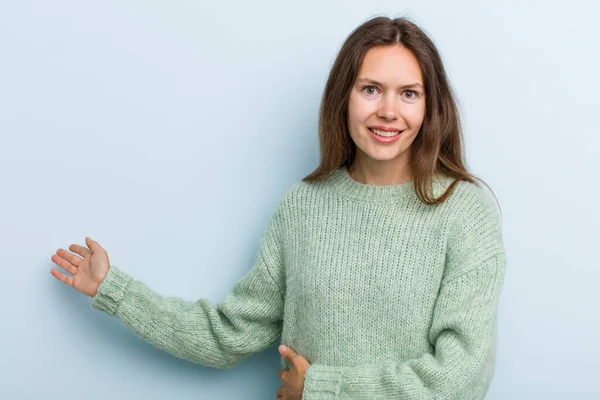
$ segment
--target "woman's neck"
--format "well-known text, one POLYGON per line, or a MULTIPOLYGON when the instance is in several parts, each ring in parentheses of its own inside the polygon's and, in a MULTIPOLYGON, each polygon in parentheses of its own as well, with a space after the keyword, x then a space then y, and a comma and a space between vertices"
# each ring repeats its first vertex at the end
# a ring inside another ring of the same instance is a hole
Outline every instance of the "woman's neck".
POLYGON ((380 186, 384 186, 401 184, 409 182, 413 178, 411 170, 407 165, 397 166, 392 166, 388 163, 368 164, 358 162, 354 162, 352 165, 348 166, 348 172, 351 177, 358 182, 365 184, 380 186))

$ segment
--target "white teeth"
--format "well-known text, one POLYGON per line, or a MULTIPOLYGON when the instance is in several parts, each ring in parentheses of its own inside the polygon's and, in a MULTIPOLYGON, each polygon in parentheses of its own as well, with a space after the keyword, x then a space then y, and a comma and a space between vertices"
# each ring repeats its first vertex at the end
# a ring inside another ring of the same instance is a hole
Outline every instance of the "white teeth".
POLYGON ((388 137, 392 137, 395 136, 400 133, 400 131, 396 131, 388 132, 370 128, 374 133, 380 136, 388 137))

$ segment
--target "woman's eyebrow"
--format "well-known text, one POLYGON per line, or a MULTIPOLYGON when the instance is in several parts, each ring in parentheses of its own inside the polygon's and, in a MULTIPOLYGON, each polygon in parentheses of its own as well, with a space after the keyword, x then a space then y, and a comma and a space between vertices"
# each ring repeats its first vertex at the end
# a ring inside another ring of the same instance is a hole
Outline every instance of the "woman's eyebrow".
MULTIPOLYGON (((376 85, 383 87, 387 86, 379 82, 369 78, 359 78, 356 82, 363 83, 368 83, 376 85)), ((423 90, 423 85, 419 83, 411 83, 413 84, 409 84, 401 86, 400 89, 419 87, 423 90)))

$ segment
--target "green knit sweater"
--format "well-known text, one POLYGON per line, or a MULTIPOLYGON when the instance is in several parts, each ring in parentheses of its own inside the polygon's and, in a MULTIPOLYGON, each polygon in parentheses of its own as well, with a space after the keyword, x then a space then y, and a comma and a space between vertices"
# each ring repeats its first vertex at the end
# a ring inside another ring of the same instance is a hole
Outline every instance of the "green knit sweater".
MULTIPOLYGON (((348 399, 482 399, 491 383, 495 360, 497 308, 504 276, 505 256, 499 215, 495 203, 487 192, 472 183, 461 181, 445 203, 433 206, 422 204, 416 196, 412 181, 403 184, 379 186, 356 182, 343 166, 326 180, 316 183, 299 182, 289 189, 279 202, 261 238, 253 265, 219 304, 215 305, 205 299, 190 302, 174 297, 164 297, 112 265, 92 302, 92 306, 118 318, 137 335, 175 356, 216 368, 229 368, 254 353, 264 350, 279 340, 304 357, 311 365, 307 372, 303 400, 348 399)), ((438 195, 450 184, 450 179, 439 177, 433 183, 434 195, 438 195)), ((282 358, 282 366, 287 369, 292 366, 282 358)))

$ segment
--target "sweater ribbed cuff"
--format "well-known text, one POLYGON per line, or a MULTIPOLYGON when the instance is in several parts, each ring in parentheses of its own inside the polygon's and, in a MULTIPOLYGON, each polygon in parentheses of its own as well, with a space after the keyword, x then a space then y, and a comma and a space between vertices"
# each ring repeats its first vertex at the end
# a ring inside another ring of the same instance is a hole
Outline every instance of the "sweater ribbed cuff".
POLYGON ((123 299, 127 285, 132 280, 131 276, 126 273, 111 265, 106 276, 98 288, 97 294, 93 298, 91 305, 95 308, 106 313, 111 316, 114 316, 117 308, 121 300, 123 299))
POLYGON ((302 398, 304 400, 322 400, 337 399, 339 395, 340 389, 341 377, 343 373, 343 368, 316 364, 312 364, 306 372, 304 387, 302 398))

